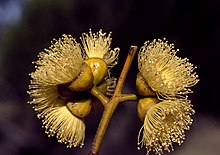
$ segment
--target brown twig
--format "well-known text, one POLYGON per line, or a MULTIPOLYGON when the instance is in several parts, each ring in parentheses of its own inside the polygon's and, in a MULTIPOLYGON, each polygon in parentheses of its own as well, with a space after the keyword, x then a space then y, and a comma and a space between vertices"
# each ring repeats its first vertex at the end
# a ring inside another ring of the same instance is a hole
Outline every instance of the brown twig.
POLYGON ((102 117, 94 139, 92 145, 89 155, 99 155, 100 150, 103 139, 109 123, 112 116, 119 103, 119 102, 129 100, 137 100, 137 96, 133 94, 129 95, 128 94, 124 95, 121 94, 122 89, 127 75, 132 62, 137 50, 137 46, 131 46, 129 50, 128 55, 121 73, 114 93, 111 99, 107 101, 107 99, 101 95, 99 93, 99 95, 92 89, 91 93, 95 96, 100 99, 103 104, 105 105, 102 117))

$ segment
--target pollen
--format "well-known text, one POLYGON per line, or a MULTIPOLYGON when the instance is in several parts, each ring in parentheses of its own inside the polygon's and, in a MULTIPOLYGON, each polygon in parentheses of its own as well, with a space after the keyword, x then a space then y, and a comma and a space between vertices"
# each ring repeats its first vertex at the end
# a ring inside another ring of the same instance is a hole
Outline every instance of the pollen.
POLYGON ((195 85, 199 81, 195 71, 193 70, 196 68, 193 64, 189 63, 188 59, 186 58, 183 59, 176 56, 178 50, 174 50, 174 44, 168 44, 168 41, 164 40, 156 39, 151 42, 147 41, 141 48, 138 57, 138 66, 139 70, 144 78, 148 84, 152 89, 154 91, 160 96, 166 99, 170 99, 178 97, 179 98, 185 98, 185 95, 193 91, 189 88, 195 85))
POLYGON ((111 32, 108 34, 102 32, 102 30, 100 30, 96 33, 92 33, 91 29, 90 28, 89 33, 83 33, 81 38, 82 44, 82 50, 84 53, 84 55, 85 59, 92 58, 100 58, 104 60, 108 66, 109 69, 116 65, 118 61, 118 57, 120 49, 118 48, 113 49, 115 50, 111 50, 110 47, 112 40, 111 36, 111 32))
POLYGON ((191 115, 195 114, 193 110, 189 100, 183 100, 177 99, 175 100, 165 100, 161 102, 150 107, 146 114, 144 121, 144 124, 140 130, 138 137, 138 144, 141 147, 145 146, 147 150, 147 155, 152 151, 159 155, 163 154, 163 150, 168 151, 168 152, 173 151, 173 147, 172 143, 176 143, 180 145, 182 144, 184 139, 185 139, 185 130, 189 130, 190 127, 189 127, 192 123, 191 115), (142 134, 142 139, 141 137, 142 134))

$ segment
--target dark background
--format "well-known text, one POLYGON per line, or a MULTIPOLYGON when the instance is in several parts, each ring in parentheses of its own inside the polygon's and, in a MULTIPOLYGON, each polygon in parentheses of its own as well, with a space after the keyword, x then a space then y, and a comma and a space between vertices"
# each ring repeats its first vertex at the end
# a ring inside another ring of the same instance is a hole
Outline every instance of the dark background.
MULTIPOLYGON (((144 41, 153 39, 166 37, 170 43, 174 43, 176 47, 180 49, 178 56, 189 58, 191 63, 195 64, 198 68, 196 70, 200 78, 200 82, 193 88, 194 93, 189 95, 196 113, 193 117, 194 121, 190 131, 186 132, 186 141, 180 146, 174 145, 175 151, 169 155, 220 155, 220 125, 219 121, 220 117, 219 108, 219 72, 220 62, 219 58, 220 32, 220 21, 219 4, 212 0, 139 0, 95 0, 22 0, 1 0, 0 5, 0 120, 0 155, 84 155, 88 153, 98 125, 101 113, 91 114, 86 120, 87 125, 85 145, 83 148, 67 149, 64 144, 59 144, 55 138, 48 138, 41 126, 41 121, 37 119, 35 114, 30 105, 26 104, 29 98, 26 92, 27 91, 30 78, 27 74, 35 70, 31 62, 37 60, 37 54, 45 48, 49 46, 52 38, 59 38, 63 33, 73 35, 80 42, 79 38, 83 32, 88 32, 90 27, 95 32, 101 28, 106 32, 113 31, 111 48, 120 47, 119 64, 112 71, 114 76, 118 78, 124 62, 130 45, 142 46, 144 41)), ((137 150, 137 135, 142 123, 141 123, 137 116, 135 101, 120 104, 113 117, 107 132, 102 146, 101 155, 108 155, 112 154, 123 155, 144 155, 146 152, 144 148, 140 151, 137 150)), ((137 73, 137 56, 136 56, 125 84, 124 92, 130 93, 135 93, 135 76, 137 73)))

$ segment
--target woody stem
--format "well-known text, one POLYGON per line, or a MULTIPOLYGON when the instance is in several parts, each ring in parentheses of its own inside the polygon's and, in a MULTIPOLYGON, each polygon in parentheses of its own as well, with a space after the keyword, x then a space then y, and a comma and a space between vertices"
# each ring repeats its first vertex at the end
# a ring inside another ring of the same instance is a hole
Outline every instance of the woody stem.
POLYGON ((127 94, 128 95, 122 94, 121 94, 124 83, 130 67, 133 60, 135 54, 137 50, 137 47, 135 46, 131 46, 129 50, 128 55, 123 68, 116 86, 116 88, 113 95, 110 100, 104 99, 103 102, 102 102, 102 98, 105 98, 101 95, 97 95, 96 93, 97 92, 92 89, 91 93, 99 99, 101 99, 101 102, 104 103, 104 109, 102 117, 94 139, 92 145, 89 155, 99 155, 100 150, 103 139, 109 123, 112 116, 119 103, 120 102, 128 100, 137 100, 137 99, 136 95, 132 94, 131 95, 127 94))

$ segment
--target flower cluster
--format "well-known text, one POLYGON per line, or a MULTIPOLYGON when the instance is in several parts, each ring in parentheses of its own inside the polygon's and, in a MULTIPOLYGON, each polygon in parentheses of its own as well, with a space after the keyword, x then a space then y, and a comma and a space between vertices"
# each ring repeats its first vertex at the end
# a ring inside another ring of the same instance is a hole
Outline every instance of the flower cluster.
POLYGON ((70 35, 64 35, 58 40, 54 39, 51 46, 39 54, 39 60, 35 62, 36 66, 36 70, 30 74, 31 80, 28 93, 30 94, 31 100, 29 103, 33 105, 33 107, 37 114, 38 118, 42 119, 43 125, 48 136, 56 136, 59 142, 67 144, 67 147, 83 146, 85 135, 85 126, 84 117, 89 114, 91 107, 91 100, 87 94, 82 99, 81 91, 86 91, 93 85, 99 86, 104 83, 105 84, 102 88, 107 95, 110 95, 114 89, 116 79, 110 76, 110 69, 117 64, 119 51, 119 48, 115 48, 114 50, 110 50, 111 38, 111 33, 107 35, 101 31, 94 33, 90 30, 89 33, 83 33, 81 40, 82 40, 82 46, 70 35))
MULTIPOLYGON (((95 88, 100 96, 112 96, 116 85, 116 79, 110 75, 111 69, 118 63, 119 48, 110 49, 112 39, 111 33, 107 34, 100 30, 94 34, 90 29, 88 33, 83 33, 81 39, 81 44, 76 41, 71 35, 64 35, 58 40, 54 39, 51 43, 50 47, 39 53, 39 58, 35 63, 35 71, 30 73, 31 79, 28 92, 31 98, 30 103, 37 114, 37 118, 42 119, 44 131, 50 136, 57 136, 58 142, 66 144, 69 147, 83 146, 84 144, 86 126, 84 121, 85 117, 89 115, 91 108, 95 106, 93 98, 90 93, 95 88)), ((147 41, 140 49, 138 57, 138 66, 139 72, 136 79, 136 87, 140 96, 144 96, 139 101, 137 106, 138 114, 143 123, 138 136, 138 146, 147 148, 147 155, 152 151, 159 155, 163 154, 164 150, 169 152, 173 150, 173 143, 182 144, 185 137, 185 132, 192 123, 191 117, 195 112, 187 95, 192 92, 191 87, 198 83, 199 79, 194 71, 196 67, 192 64, 186 58, 182 59, 176 55, 178 51, 174 49, 174 45, 165 40, 156 39, 151 42, 147 41)), ((102 103, 105 107, 110 108, 106 104, 102 103)), ((114 94, 112 101, 115 96, 121 97, 114 94)), ((136 100, 137 96, 133 94, 136 100)))
POLYGON ((195 113, 190 102, 188 98, 187 94, 192 93, 191 87, 195 85, 199 81, 198 77, 194 71, 195 67, 190 63, 189 63, 187 58, 183 59, 176 56, 177 50, 175 50, 173 44, 168 44, 168 41, 164 40, 156 39, 151 42, 147 41, 141 48, 138 57, 138 66, 140 73, 138 74, 136 84, 138 92, 142 95, 151 96, 150 94, 156 94, 157 102, 150 101, 146 100, 140 100, 138 104, 139 109, 144 109, 143 111, 139 110, 139 117, 145 122, 141 129, 138 138, 138 143, 141 147, 145 146, 147 150, 148 155, 150 151, 154 151, 157 154, 163 154, 163 149, 168 151, 173 150, 172 142, 176 143, 181 144, 185 137, 185 130, 188 130, 192 122, 191 115, 195 113))

